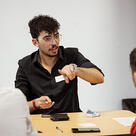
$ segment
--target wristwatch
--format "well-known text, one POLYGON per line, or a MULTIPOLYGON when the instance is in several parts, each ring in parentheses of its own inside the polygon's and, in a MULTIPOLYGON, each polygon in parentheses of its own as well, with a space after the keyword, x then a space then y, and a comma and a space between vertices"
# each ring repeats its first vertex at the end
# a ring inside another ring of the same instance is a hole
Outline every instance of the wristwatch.
POLYGON ((76 64, 72 63, 70 64, 73 66, 74 70, 78 70, 76 69, 78 68, 76 64))

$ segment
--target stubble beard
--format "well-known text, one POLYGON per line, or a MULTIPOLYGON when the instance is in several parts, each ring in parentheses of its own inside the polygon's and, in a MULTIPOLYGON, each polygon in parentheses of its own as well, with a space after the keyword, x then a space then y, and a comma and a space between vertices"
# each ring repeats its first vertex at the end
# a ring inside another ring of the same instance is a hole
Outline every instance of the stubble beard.
MULTIPOLYGON (((48 53, 42 52, 45 56, 53 58, 53 57, 57 57, 58 55, 58 51, 53 55, 52 55, 48 53)), ((49 52, 50 52, 50 51, 49 50, 49 52)))

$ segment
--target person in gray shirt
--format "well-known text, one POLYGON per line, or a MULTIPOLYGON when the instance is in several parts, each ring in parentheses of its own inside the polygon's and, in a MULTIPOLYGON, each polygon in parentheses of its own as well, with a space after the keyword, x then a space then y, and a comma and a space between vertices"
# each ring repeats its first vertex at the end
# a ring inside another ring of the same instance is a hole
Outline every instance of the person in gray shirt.
POLYGON ((0 91, 0 135, 3 136, 37 136, 37 131, 33 129, 31 120, 30 116, 29 109, 26 99, 26 98, 22 92, 18 89, 5 88, 1 88, 0 91))

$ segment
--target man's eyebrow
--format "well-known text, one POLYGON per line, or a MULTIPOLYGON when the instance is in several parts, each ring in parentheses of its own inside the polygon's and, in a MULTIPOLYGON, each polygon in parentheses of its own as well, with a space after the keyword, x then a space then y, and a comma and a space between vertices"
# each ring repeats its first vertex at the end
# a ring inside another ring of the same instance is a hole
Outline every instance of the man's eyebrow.
MULTIPOLYGON (((51 37, 51 34, 47 35, 46 35, 42 38, 51 37)), ((58 35, 59 33, 60 32, 56 32, 55 34, 54 32, 54 35, 58 35)))
POLYGON ((55 35, 60 34, 58 33, 60 32, 56 32, 56 33, 53 34, 55 35))
POLYGON ((42 38, 50 37, 50 35, 46 35, 42 38))

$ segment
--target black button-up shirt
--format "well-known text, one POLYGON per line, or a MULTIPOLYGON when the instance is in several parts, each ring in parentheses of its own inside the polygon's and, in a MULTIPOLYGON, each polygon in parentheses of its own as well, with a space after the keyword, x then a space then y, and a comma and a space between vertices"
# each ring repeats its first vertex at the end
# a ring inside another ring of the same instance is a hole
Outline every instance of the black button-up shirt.
POLYGON ((54 106, 48 109, 42 110, 44 109, 40 109, 34 112, 35 113, 46 113, 48 114, 60 112, 77 112, 81 111, 79 107, 79 103, 77 91, 77 77, 73 80, 68 83, 70 84, 66 84, 64 80, 60 81, 61 82, 56 82, 55 77, 61 75, 58 73, 58 69, 62 69, 64 66, 69 64, 74 63, 79 67, 94 68, 98 69, 101 73, 101 71, 97 66, 93 64, 80 53, 77 48, 63 48, 63 46, 59 46, 59 52, 58 54, 59 58, 58 60, 52 69, 51 73, 50 73, 44 68, 42 66, 38 61, 38 57, 39 51, 37 51, 26 57, 20 60, 19 61, 19 67, 16 76, 15 87, 20 89, 25 95, 28 101, 38 98, 42 96, 48 96, 52 99, 51 100, 55 102, 54 106))

